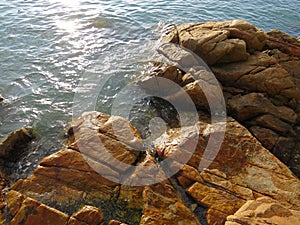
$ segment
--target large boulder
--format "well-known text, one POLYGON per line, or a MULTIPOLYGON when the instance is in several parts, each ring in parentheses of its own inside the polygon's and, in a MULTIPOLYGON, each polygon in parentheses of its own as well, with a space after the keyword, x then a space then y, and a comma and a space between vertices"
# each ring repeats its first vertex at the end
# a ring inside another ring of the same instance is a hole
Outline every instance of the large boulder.
MULTIPOLYGON (((210 118, 205 114, 199 115, 201 119, 198 125, 199 133, 192 129, 195 125, 183 129, 177 128, 171 128, 158 139, 153 142, 154 148, 159 158, 153 156, 153 152, 145 151, 139 151, 141 146, 140 137, 131 126, 131 136, 127 131, 126 125, 130 125, 125 119, 94 112, 86 114, 75 121, 69 131, 70 138, 68 146, 42 160, 32 175, 26 179, 18 181, 10 187, 10 191, 6 198, 8 209, 13 221, 30 221, 39 219, 38 215, 42 215, 46 218, 59 218, 54 221, 73 221, 69 224, 92 224, 103 219, 107 223, 114 218, 129 224, 200 224, 204 223, 213 224, 224 224, 228 216, 233 214, 249 200, 254 200, 260 197, 269 196, 285 207, 295 211, 299 211, 300 201, 299 197, 300 183, 290 170, 261 145, 245 128, 231 118, 227 120, 225 137, 215 159, 209 157, 212 153, 207 153, 205 149, 211 137, 216 138, 220 137, 220 128, 224 122, 210 124, 210 118), (105 151, 122 161, 136 166, 127 171, 107 159, 97 140, 96 136, 102 140, 106 147, 105 151), (158 182, 144 186, 129 185, 135 181, 156 181, 157 178, 158 182), (123 136, 117 136, 111 121, 117 122, 118 129, 122 131, 123 136), (168 171, 178 167, 178 172, 172 176, 168 171), (198 167, 204 161, 209 163, 207 168, 198 167), (128 179, 114 183, 116 177, 122 177, 128 179), (183 155, 189 155, 188 161, 183 162, 183 155), (112 177, 105 177, 108 173, 112 177), (164 163, 167 158, 168 162, 164 163)), ((117 224, 115 220, 110 224, 117 224)))
MULTIPOLYGON (((300 41, 280 31, 272 31, 265 33, 244 21, 230 21, 228 22, 213 22, 188 25, 181 25, 173 29, 163 38, 164 42, 176 43, 190 50, 201 57, 205 62, 209 64, 216 78, 221 84, 229 115, 247 127, 258 140, 281 160, 291 168, 296 175, 300 176, 300 105, 300 41), (244 42, 246 47, 239 50, 239 54, 231 54, 239 46, 237 42, 244 42), (227 43, 235 39, 236 45, 227 43), (236 46, 231 48, 228 46, 236 46)), ((162 76, 167 71, 166 77, 183 86, 197 106, 208 108, 207 100, 211 95, 218 96, 215 88, 206 81, 205 85, 195 85, 195 81, 200 83, 204 79, 194 79, 189 76, 189 71, 182 71, 180 76, 176 73, 170 74, 171 70, 162 69, 155 76, 162 76), (204 95, 202 92, 210 89, 209 94, 204 95), (210 87, 204 90, 203 86, 210 87)))
POLYGON ((177 27, 169 33, 163 38, 163 42, 171 42, 179 44, 182 46, 191 50, 197 54, 209 65, 220 63, 225 63, 243 61, 248 59, 250 53, 262 50, 266 42, 266 35, 262 30, 258 29, 248 22, 240 20, 233 20, 235 21, 217 22, 211 22, 187 25, 181 25, 177 27))
POLYGON ((198 205, 198 207, 202 207, 206 208, 206 217, 208 224, 224 224, 227 216, 234 213, 249 200, 254 200, 263 196, 270 196, 284 206, 294 210, 299 211, 299 192, 300 182, 285 165, 276 158, 255 139, 247 129, 233 120, 228 118, 225 137, 219 150, 213 162, 206 151, 206 147, 210 137, 220 133, 220 128, 218 124, 212 126, 204 121, 205 116, 201 114, 201 128, 197 146, 191 158, 187 164, 182 165, 181 158, 176 157, 176 152, 190 152, 191 138, 181 142, 176 138, 179 134, 174 129, 164 140, 163 145, 158 145, 157 149, 162 149, 165 158, 174 158, 174 162, 169 167, 181 167, 180 172, 175 176, 178 182, 198 205), (207 161, 211 163, 208 168, 199 171, 199 163, 207 161))

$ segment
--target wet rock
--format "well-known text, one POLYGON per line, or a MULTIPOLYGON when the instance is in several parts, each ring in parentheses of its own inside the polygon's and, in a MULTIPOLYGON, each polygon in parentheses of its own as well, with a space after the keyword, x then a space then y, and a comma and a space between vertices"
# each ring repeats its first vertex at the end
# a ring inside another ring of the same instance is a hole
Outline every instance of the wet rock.
POLYGON ((0 146, 0 157, 9 161, 13 161, 13 162, 17 161, 20 156, 26 152, 26 148, 31 141, 35 138, 33 129, 29 127, 25 127, 27 128, 22 128, 9 134, 5 139, 1 141, 0 146))
POLYGON ((283 224, 288 225, 300 224, 300 210, 293 210, 285 207, 273 199, 267 197, 263 197, 255 200, 250 200, 237 211, 234 215, 228 216, 225 225, 237 225, 241 224, 246 225, 255 224, 260 225, 269 224, 279 225, 283 224))

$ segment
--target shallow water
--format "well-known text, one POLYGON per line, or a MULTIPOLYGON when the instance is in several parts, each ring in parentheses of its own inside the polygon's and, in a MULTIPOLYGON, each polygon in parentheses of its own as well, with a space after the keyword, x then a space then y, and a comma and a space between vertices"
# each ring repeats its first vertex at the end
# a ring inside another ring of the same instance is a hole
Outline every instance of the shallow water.
POLYGON ((136 78, 144 70, 154 51, 161 26, 168 23, 185 23, 237 19, 244 19, 265 30, 279 29, 295 36, 300 36, 300 2, 296 0, 273 1, 269 0, 247 1, 209 1, 157 0, 151 1, 115 0, 111 1, 49 0, 1 0, 0 8, 0 92, 6 100, 0 106, 0 138, 12 131, 27 125, 35 127, 42 137, 36 146, 36 150, 29 156, 19 163, 19 171, 25 171, 31 163, 56 150, 63 142, 63 134, 73 114, 74 93, 83 93, 87 103, 93 98, 93 103, 82 106, 82 110, 92 109, 110 113, 110 108, 114 98, 120 89, 136 78), (92 88, 99 85, 98 80, 106 81, 97 93, 88 93, 92 88), (91 79, 85 80, 88 75, 91 79))

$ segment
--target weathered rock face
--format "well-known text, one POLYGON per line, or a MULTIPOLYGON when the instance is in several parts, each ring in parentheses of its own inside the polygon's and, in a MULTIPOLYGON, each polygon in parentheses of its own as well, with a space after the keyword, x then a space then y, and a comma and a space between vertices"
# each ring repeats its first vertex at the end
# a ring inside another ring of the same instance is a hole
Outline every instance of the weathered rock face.
MULTIPOLYGON (((231 21, 229 22, 215 22, 190 25, 182 25, 172 31, 164 38, 164 42, 173 42, 190 49, 210 65, 213 72, 222 85, 229 115, 233 117, 247 127, 260 142, 283 162, 289 166, 296 175, 300 177, 300 127, 300 41, 279 31, 272 31, 265 33, 244 21, 231 21), (239 42, 243 42, 245 47, 241 50, 239 42), (235 49, 239 49, 239 54, 235 53, 235 49)), ((203 96, 202 92, 193 87, 190 95, 198 106, 202 105, 194 100, 195 96, 203 96)), ((172 75, 168 74, 168 78, 179 84, 176 72, 172 75)), ((181 72, 181 77, 185 77, 187 73, 181 72)), ((163 76, 161 71, 156 76, 163 76)), ((205 102, 204 100, 198 97, 199 101, 205 102)))
POLYGON ((261 225, 267 224, 282 225, 280 224, 291 225, 300 224, 300 216, 299 211, 292 210, 280 204, 273 199, 267 197, 263 197, 256 200, 250 200, 237 211, 234 215, 227 217, 227 221, 224 225, 237 225, 241 224, 246 225, 250 225, 254 224, 261 225))
POLYGON ((171 42, 180 44, 182 46, 191 50, 200 56, 209 66, 217 63, 226 63, 247 60, 249 56, 249 53, 262 50, 267 40, 266 35, 263 31, 256 28, 245 21, 237 20, 236 21, 220 22, 211 22, 188 25, 182 25, 168 34, 164 39, 165 42, 171 42))
POLYGON ((98 208, 91 206, 86 205, 82 207, 79 211, 70 216, 46 205, 42 204, 34 199, 25 196, 18 192, 12 190, 7 194, 6 199, 9 211, 12 218, 10 224, 14 225, 29 224, 36 225, 40 224, 63 225, 99 225, 103 224, 103 218, 101 213, 98 208))
MULTIPOLYGON (((84 116, 73 122, 69 132, 70 135, 68 147, 62 149, 56 153, 49 156, 43 159, 35 170, 33 175, 25 180, 21 179, 11 186, 11 189, 17 191, 26 197, 29 197, 71 215, 80 209, 83 204, 92 205, 101 208, 106 217, 106 221, 115 214, 113 206, 118 204, 111 200, 114 196, 118 195, 119 183, 122 174, 126 172, 123 168, 119 168, 109 161, 106 157, 101 158, 104 149, 118 159, 129 165, 135 162, 140 152, 138 148, 140 144, 138 136, 127 136, 126 129, 129 124, 125 119, 110 117, 107 115, 99 113, 92 113, 84 116), (117 120, 118 127, 122 133, 124 139, 120 140, 114 139, 111 120, 117 120), (100 175, 101 170, 118 182, 115 182, 100 175), (76 129, 76 140, 74 135, 73 135, 76 129)), ((141 209, 134 209, 128 210, 128 221, 133 224, 137 216, 139 219, 141 209)), ((121 203, 125 206, 121 209, 125 211, 126 202, 121 203)))
MULTIPOLYGON (((265 33, 244 21, 182 25, 165 37, 165 41, 173 41, 191 49, 202 57, 212 68, 222 86, 230 115, 236 119, 227 116, 227 121, 218 122, 213 124, 207 112, 211 105, 207 102, 207 90, 210 90, 209 98, 219 101, 220 87, 208 77, 209 71, 204 68, 193 68, 185 72, 185 67, 166 66, 155 71, 155 75, 176 83, 188 93, 199 110, 199 122, 181 128, 177 127, 170 128, 154 141, 152 146, 146 150, 136 129, 126 119, 97 112, 87 113, 75 120, 68 131, 69 136, 67 145, 57 152, 43 159, 29 178, 19 180, 10 187, 6 197, 7 209, 3 203, 2 211, 7 210, 6 222, 12 224, 26 224, 35 225, 44 224, 85 225, 108 224, 156 224, 160 225, 187 224, 231 225, 238 224, 298 224, 300 216, 300 181, 272 152, 285 162, 296 172, 298 167, 299 133, 298 129, 300 118, 298 69, 294 67, 299 64, 298 41, 279 32, 265 33), (169 173, 172 169, 178 169, 176 174, 169 173), (223 139, 223 128, 226 124, 226 131, 223 139), (219 149, 217 145, 219 141, 223 142, 219 149), (139 185, 139 183, 149 183, 149 185, 139 185), (189 156, 186 161, 183 156, 189 156)), ((184 102, 185 98, 162 82, 166 99, 176 99, 184 102)), ((193 66, 196 59, 187 54, 173 58, 180 65, 193 66)), ((155 79, 151 78, 140 85, 146 89, 155 79)), ((167 54, 175 50, 161 49, 167 54)))
MULTIPOLYGON (((79 136, 71 135, 68 146, 54 154, 47 157, 42 160, 32 176, 24 180, 20 180, 11 186, 11 190, 6 197, 7 206, 12 219, 12 224, 20 224, 26 220, 30 224, 39 224, 39 218, 46 218, 50 221, 61 221, 53 224, 78 224, 100 224, 103 219, 107 224, 113 216, 118 217, 113 210, 123 213, 123 217, 115 218, 130 224, 202 224, 202 220, 210 224, 224 224, 226 217, 234 213, 249 200, 253 200, 263 196, 270 196, 285 207, 295 211, 299 211, 300 182, 289 170, 267 150, 242 126, 232 119, 228 119, 225 138, 221 147, 215 159, 207 169, 199 170, 199 162, 206 159, 204 152, 209 138, 220 131, 218 124, 212 126, 209 122, 209 117, 201 113, 200 133, 191 133, 187 126, 188 135, 182 133, 180 128, 174 128, 167 131, 163 136, 163 140, 156 140, 153 145, 160 156, 161 160, 170 159, 167 164, 158 164, 159 170, 158 174, 143 172, 143 175, 138 171, 158 163, 151 155, 146 152, 135 153, 138 149, 131 146, 140 146, 138 134, 116 139, 110 121, 116 121, 120 129, 126 132, 125 120, 119 117, 115 118, 101 113, 93 113, 85 115, 77 120, 70 129, 69 134, 81 131, 79 136), (106 149, 117 158, 137 166, 129 172, 128 183, 138 175, 142 179, 153 179, 158 176, 165 176, 167 180, 147 186, 136 187, 115 183, 97 173, 94 169, 109 167, 113 174, 122 176, 123 172, 112 164, 107 164, 101 159, 101 155, 95 153, 96 144, 91 145, 93 140, 93 129, 102 141, 107 138, 111 143, 106 145, 106 149), (192 155, 187 164, 182 164, 182 160, 176 152, 186 153, 192 155), (168 169, 179 166, 179 172, 172 178, 168 179, 168 169), (81 140, 87 147, 84 152, 79 152, 81 140), (197 141, 196 149, 190 149, 191 143, 197 141), (93 158, 86 154, 90 152, 94 152, 93 158), (136 161, 131 157, 139 157, 136 161)), ((115 221, 110 221, 110 224, 122 224, 115 221)))

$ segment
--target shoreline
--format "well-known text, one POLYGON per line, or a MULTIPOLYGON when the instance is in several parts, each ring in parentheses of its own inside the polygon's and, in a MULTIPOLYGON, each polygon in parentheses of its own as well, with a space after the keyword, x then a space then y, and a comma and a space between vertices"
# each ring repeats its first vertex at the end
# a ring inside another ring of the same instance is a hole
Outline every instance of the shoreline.
POLYGON ((185 104, 187 97, 177 90, 184 90, 193 102, 198 114, 199 131, 193 129, 195 122, 188 121, 183 132, 178 126, 163 127, 161 120, 154 121, 153 130, 162 137, 153 140, 153 146, 145 146, 149 149, 145 151, 139 131, 130 125, 127 119, 98 112, 88 113, 73 121, 68 131, 68 144, 53 154, 42 159, 32 175, 25 179, 21 179, 9 187, 2 207, 2 220, 9 219, 16 224, 26 223, 34 225, 47 221, 51 224, 122 224, 115 219, 131 224, 224 224, 229 225, 261 223, 286 224, 294 224, 300 221, 299 195, 300 181, 294 174, 300 176, 300 169, 297 163, 300 156, 300 64, 300 41, 279 31, 264 32, 245 21, 235 20, 223 22, 212 22, 190 25, 179 25, 163 38, 163 42, 175 44, 191 50, 190 54, 171 48, 175 45, 165 45, 164 53, 178 66, 162 64, 154 69, 153 77, 149 77, 138 84, 141 89, 150 92, 156 87, 162 88, 155 92, 168 100, 185 104), (219 138, 224 121, 211 122, 211 105, 207 99, 217 103, 218 85, 222 88, 228 114, 224 138, 214 158, 204 153, 211 137, 219 138), (206 62, 218 80, 218 84, 213 83, 206 69, 199 67, 193 71, 199 56, 206 62), (208 163, 208 168, 198 168, 202 162, 208 163), (177 84, 176 89, 170 89, 170 83, 177 84), (174 169, 175 173, 170 175, 169 168, 174 169), (155 126, 164 130, 163 134, 155 126), (111 156, 118 160, 119 164, 114 161, 111 156), (186 155, 191 157, 184 161, 186 155), (157 84, 157 80, 165 81, 157 84))

